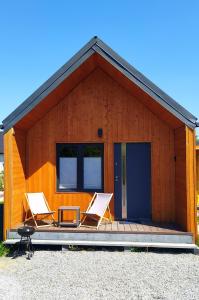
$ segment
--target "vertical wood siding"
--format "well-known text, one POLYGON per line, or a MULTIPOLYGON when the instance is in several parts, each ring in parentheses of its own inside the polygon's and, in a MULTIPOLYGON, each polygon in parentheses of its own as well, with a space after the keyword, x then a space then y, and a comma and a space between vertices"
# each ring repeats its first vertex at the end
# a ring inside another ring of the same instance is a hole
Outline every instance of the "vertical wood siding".
POLYGON ((196 184, 197 190, 197 196, 199 196, 199 147, 197 147, 196 154, 196 171, 197 185, 196 184))
POLYGON ((24 218, 24 209, 23 204, 24 198, 24 194, 26 190, 25 167, 25 133, 18 129, 11 129, 4 135, 5 155, 5 192, 4 215, 4 238, 6 233, 6 229, 16 225, 21 222, 24 218))
POLYGON ((196 222, 197 214, 196 192, 196 147, 195 149, 196 142, 195 135, 195 131, 187 127, 186 128, 186 166, 187 174, 186 172, 187 196, 187 201, 188 205, 187 210, 187 230, 194 233, 196 238, 197 236, 197 220, 196 222))
POLYGON ((6 230, 11 227, 11 219, 12 215, 11 208, 12 194, 13 190, 12 177, 13 172, 12 169, 12 135, 13 129, 10 129, 4 136, 4 180, 5 178, 4 187, 4 231, 3 235, 5 240, 6 236, 6 230))
MULTIPOLYGON (((56 169, 55 165, 56 159, 55 146, 56 142, 99 142, 104 143, 104 183, 106 192, 113 192, 114 188, 113 159, 113 142, 151 142, 152 146, 152 212, 154 221, 173 222, 175 218, 175 205, 174 201, 175 193, 174 178, 175 174, 174 161, 174 133, 172 129, 142 104, 142 102, 134 97, 104 72, 98 68, 84 80, 80 82, 78 86, 29 130, 27 134, 27 189, 32 192, 43 191, 48 199, 51 209, 57 210, 59 205, 80 205, 82 210, 86 210, 91 194, 85 193, 56 193, 56 169), (103 137, 98 139, 97 132, 97 128, 103 128, 103 137)), ((114 201, 112 201, 111 208, 113 214, 114 201)))
MULTIPOLYGON (((15 134, 10 130, 5 135, 5 175, 6 179, 5 224, 5 229, 15 225, 23 220, 23 209, 22 202, 24 198, 24 192, 44 192, 52 210, 57 210, 59 205, 80 205, 82 212, 86 209, 93 194, 87 193, 61 193, 56 192, 56 143, 82 143, 91 142, 104 143, 104 186, 106 192, 114 192, 114 168, 113 145, 117 142, 151 142, 151 158, 152 215, 153 221, 173 223, 178 223, 185 230, 195 231, 194 209, 195 205, 194 194, 195 163, 193 158, 194 154, 194 132, 184 126, 174 130, 170 125, 161 119, 159 113, 152 112, 150 107, 128 90, 123 87, 98 67, 84 79, 77 86, 30 128, 25 132, 15 128, 15 134), (103 129, 103 137, 99 138, 97 134, 98 127, 103 129)), ((111 204, 112 215, 114 211, 114 200, 111 204)), ((72 212, 67 217, 72 218, 72 212)))
POLYGON ((175 130, 175 141, 176 163, 176 185, 175 183, 176 197, 175 199, 176 203, 176 223, 180 225, 185 231, 189 231, 197 235, 196 216, 196 180, 195 143, 195 131, 184 126, 175 130))
POLYGON ((175 145, 176 161, 176 165, 175 186, 175 194, 176 192, 175 198, 176 208, 175 206, 176 214, 176 223, 180 225, 181 225, 183 230, 187 230, 187 196, 186 175, 186 130, 185 126, 182 127, 175 130, 175 145))

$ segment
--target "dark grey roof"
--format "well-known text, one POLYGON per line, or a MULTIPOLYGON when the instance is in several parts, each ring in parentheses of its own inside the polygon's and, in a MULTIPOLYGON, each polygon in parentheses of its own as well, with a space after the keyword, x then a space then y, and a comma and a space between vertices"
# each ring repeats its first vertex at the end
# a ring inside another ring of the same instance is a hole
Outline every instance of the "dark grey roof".
POLYGON ((197 118, 194 116, 178 103, 165 93, 142 74, 122 58, 108 46, 102 41, 98 37, 94 37, 76 54, 41 86, 3 121, 4 129, 6 131, 16 124, 20 120, 29 112, 39 103, 62 82, 75 70, 93 54, 96 53, 100 54, 103 58, 111 64, 121 72, 134 83, 138 86, 153 98, 157 102, 188 126, 192 128, 195 128, 197 124, 197 118))
POLYGON ((4 153, 3 140, 3 132, 0 132, 0 154, 3 154, 4 153))

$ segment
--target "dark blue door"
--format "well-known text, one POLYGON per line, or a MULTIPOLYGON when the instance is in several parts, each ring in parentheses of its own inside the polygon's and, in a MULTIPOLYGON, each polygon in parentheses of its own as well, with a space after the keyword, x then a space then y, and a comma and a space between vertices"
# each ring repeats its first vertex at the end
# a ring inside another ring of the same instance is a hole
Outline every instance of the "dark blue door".
POLYGON ((136 219, 151 219, 151 156, 150 143, 128 143, 126 146, 126 157, 127 161, 126 166, 127 190, 127 220, 136 219))
POLYGON ((114 167, 115 175, 115 215, 117 219, 138 220, 151 219, 151 147, 150 143, 128 143, 126 144, 115 144, 114 148, 115 158, 115 169, 114 167))

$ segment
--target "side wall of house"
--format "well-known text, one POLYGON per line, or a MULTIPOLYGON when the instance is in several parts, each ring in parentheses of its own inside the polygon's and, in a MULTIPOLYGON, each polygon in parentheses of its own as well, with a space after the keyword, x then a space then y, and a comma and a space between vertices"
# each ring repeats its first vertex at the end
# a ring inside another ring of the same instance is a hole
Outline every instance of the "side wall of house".
POLYGON ((12 177, 12 141, 13 129, 11 129, 5 134, 4 135, 4 180, 5 178, 4 187, 4 240, 6 237, 6 232, 11 226, 11 201, 13 188, 12 177))
POLYGON ((175 144, 176 166, 175 187, 176 195, 175 199, 176 205, 176 223, 180 225, 183 230, 192 232, 196 236, 197 229, 196 222, 196 163, 195 156, 196 158, 195 147, 195 131, 185 126, 184 126, 175 130, 175 144))
MULTIPOLYGON (((127 91, 102 70, 98 68, 76 86, 71 93, 65 96, 62 101, 53 108, 41 119, 27 131, 27 137, 26 147, 27 155, 27 188, 29 192, 43 191, 48 199, 51 209, 57 210, 59 205, 80 205, 81 210, 85 210, 91 197, 89 193, 56 193, 56 142, 68 143, 77 142, 95 142, 104 143, 104 184, 106 192, 114 192, 114 155, 113 151, 115 142, 151 142, 152 148, 151 158, 152 164, 151 176, 152 182, 152 216, 154 221, 169 222, 175 222, 175 188, 174 133, 173 129, 159 118, 152 112, 139 100, 127 91), (98 128, 103 128, 103 137, 98 139, 97 132, 98 128)), ((114 214, 114 201, 112 201, 111 206, 112 213, 114 214)))
POLYGON ((195 130, 189 129, 191 128, 186 127, 186 161, 187 171, 186 176, 187 174, 187 201, 188 205, 187 210, 187 231, 189 231, 195 234, 195 237, 197 237, 197 209, 196 192, 197 188, 196 187, 196 151, 195 144, 196 146, 195 130))
POLYGON ((182 127, 175 130, 175 153, 176 157, 175 180, 175 198, 176 206, 175 204, 176 216, 176 223, 181 226, 183 230, 187 230, 187 196, 186 175, 186 130, 185 126, 182 127))
POLYGON ((4 237, 5 237, 7 229, 12 227, 22 222, 24 217, 24 210, 23 206, 24 194, 26 190, 25 167, 25 133, 18 129, 11 128, 4 136, 5 163, 5 191, 4 214, 4 237))
MULTIPOLYGON (((197 183, 197 197, 199 197, 199 147, 197 147, 196 154, 196 169, 197 183)), ((198 201, 199 203, 199 200, 198 201)))

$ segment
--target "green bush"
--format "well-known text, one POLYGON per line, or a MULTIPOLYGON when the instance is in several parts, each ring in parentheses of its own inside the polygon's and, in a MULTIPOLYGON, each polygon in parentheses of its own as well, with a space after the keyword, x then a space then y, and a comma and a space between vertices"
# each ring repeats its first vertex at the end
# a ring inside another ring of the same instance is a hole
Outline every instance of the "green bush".
POLYGON ((3 191, 4 189, 4 174, 2 171, 0 174, 0 191, 3 191))
POLYGON ((9 248, 2 243, 4 242, 0 242, 0 257, 5 256, 9 253, 9 248))
POLYGON ((143 252, 147 251, 147 248, 139 247, 131 247, 130 250, 130 252, 143 252))

